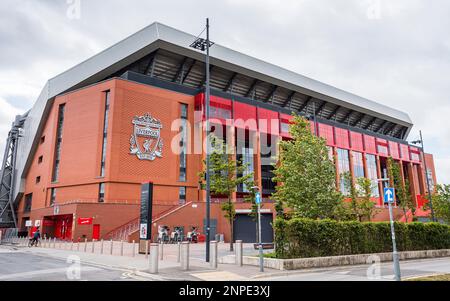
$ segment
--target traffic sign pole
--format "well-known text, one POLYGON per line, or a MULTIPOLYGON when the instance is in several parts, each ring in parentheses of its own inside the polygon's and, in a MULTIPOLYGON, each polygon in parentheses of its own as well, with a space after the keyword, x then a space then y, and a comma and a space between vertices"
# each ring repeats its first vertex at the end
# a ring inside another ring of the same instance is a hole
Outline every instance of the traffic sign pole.
POLYGON ((385 188, 384 191, 384 200, 388 202, 390 220, 391 234, 392 241, 393 247, 393 260, 395 279, 397 281, 401 281, 401 274, 400 269, 399 258, 396 245, 395 229, 394 225, 394 221, 392 205, 394 201, 395 192, 393 188, 385 188))
POLYGON ((257 203, 258 219, 258 236, 259 248, 258 246, 259 252, 259 259, 260 272, 264 272, 264 264, 263 251, 262 244, 261 225, 261 197, 259 192, 257 192, 255 198, 255 202, 257 203))

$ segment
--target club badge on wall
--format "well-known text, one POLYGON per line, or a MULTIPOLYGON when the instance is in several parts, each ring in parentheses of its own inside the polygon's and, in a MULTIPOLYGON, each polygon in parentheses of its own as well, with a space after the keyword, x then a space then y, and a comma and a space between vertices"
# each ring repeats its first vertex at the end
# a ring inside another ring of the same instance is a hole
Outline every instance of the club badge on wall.
POLYGON ((162 126, 161 121, 157 119, 152 117, 148 112, 142 116, 135 116, 132 121, 134 128, 133 134, 131 135, 130 142, 130 154, 135 155, 141 160, 146 160, 153 161, 156 157, 162 158, 163 139, 161 137, 161 132, 162 126))

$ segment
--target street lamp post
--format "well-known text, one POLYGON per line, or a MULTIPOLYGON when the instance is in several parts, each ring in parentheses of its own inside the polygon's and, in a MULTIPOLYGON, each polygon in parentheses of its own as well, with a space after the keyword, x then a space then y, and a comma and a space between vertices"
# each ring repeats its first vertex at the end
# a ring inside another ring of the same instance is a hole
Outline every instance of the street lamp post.
POLYGON ((210 167, 209 148, 209 126, 210 104, 210 80, 209 53, 209 49, 214 43, 210 41, 209 36, 209 18, 206 19, 206 39, 198 38, 189 46, 198 50, 205 51, 206 49, 205 68, 205 98, 206 140, 206 226, 205 224, 206 232, 206 262, 210 262, 210 194, 210 172, 209 165, 210 167))
MULTIPOLYGON (((393 248, 393 258, 394 272, 396 281, 401 281, 401 276, 399 258, 397 249, 396 244, 395 230, 394 223, 394 218, 393 214, 392 203, 394 196, 395 195, 390 195, 391 199, 387 199, 388 203, 390 220, 391 236, 393 248)), ((390 182, 390 178, 384 178, 382 179, 378 179, 378 181, 383 182, 390 182)), ((385 198, 384 196, 384 201, 386 201, 385 198)))
POLYGON ((410 143, 416 144, 420 144, 422 149, 422 156, 424 164, 425 174, 429 201, 431 214, 431 218, 433 222, 436 222, 434 211, 432 203, 432 197, 429 180, 428 176, 428 172, 425 155, 424 145, 423 140, 422 133, 423 132, 419 131, 420 135, 420 139, 421 140, 413 141, 410 143))

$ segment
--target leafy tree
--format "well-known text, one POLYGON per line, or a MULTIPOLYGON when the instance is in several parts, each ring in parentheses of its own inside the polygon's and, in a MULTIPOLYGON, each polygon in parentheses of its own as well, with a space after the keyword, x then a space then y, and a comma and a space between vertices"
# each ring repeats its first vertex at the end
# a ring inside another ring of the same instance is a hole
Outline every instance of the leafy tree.
POLYGON ((373 184, 371 180, 360 176, 357 180, 359 199, 358 204, 358 208, 359 216, 366 219, 370 222, 373 217, 378 211, 375 207, 375 203, 371 200, 373 193, 373 184))
POLYGON ((401 174, 401 167, 400 163, 396 162, 390 157, 387 161, 387 165, 389 173, 389 176, 391 180, 392 184, 395 189, 396 193, 397 204, 402 210, 404 214, 406 222, 408 222, 407 212, 410 210, 414 220, 415 213, 416 209, 415 203, 411 195, 410 190, 410 185, 408 180, 403 181, 401 174))
POLYGON ((321 219, 333 217, 337 208, 342 200, 342 195, 336 190, 335 171, 334 163, 329 160, 325 139, 317 137, 312 134, 309 122, 305 119, 299 116, 294 116, 293 122, 290 127, 290 133, 293 140, 285 141, 280 141, 280 154, 279 161, 274 170, 275 177, 272 180, 282 184, 276 186, 276 191, 273 195, 274 199, 282 202, 293 211, 294 216, 316 219, 321 219))
MULTIPOLYGON (((248 166, 243 165, 241 161, 232 160, 226 144, 222 140, 212 134, 210 137, 210 153, 209 157, 210 161, 210 193, 218 195, 225 196, 228 201, 221 203, 221 209, 224 213, 224 217, 229 221, 231 238, 230 241, 230 251, 233 251, 234 235, 234 230, 233 223, 236 215, 234 203, 232 200, 232 194, 235 192, 238 185, 244 184, 251 188, 250 182, 253 178, 253 173, 244 174, 248 166)), ((199 173, 199 177, 202 188, 205 186, 206 164, 204 160, 204 167, 203 171, 199 173)))
POLYGON ((346 186, 350 188, 349 191, 350 204, 347 207, 348 212, 342 211, 340 215, 344 217, 340 219, 349 220, 357 220, 361 222, 364 219, 370 221, 376 213, 375 204, 371 199, 373 191, 372 184, 371 180, 363 177, 358 178, 354 182, 350 174, 351 173, 347 172, 342 174, 343 178, 346 183, 346 186))
MULTIPOLYGON (((446 223, 450 225, 450 185, 436 185, 436 189, 432 196, 433 207, 436 218, 441 219, 446 223)), ((429 209, 429 204, 427 203, 424 207, 424 209, 429 209)))

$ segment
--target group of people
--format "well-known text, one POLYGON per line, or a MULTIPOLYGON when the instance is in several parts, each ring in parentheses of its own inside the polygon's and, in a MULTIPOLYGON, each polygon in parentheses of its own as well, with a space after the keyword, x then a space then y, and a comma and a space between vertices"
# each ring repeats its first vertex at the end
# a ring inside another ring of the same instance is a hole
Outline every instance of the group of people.
MULTIPOLYGON (((158 242, 171 243, 181 242, 181 241, 185 240, 184 237, 183 228, 181 227, 174 227, 174 231, 170 232, 170 228, 167 226, 159 226, 158 229, 158 242)), ((195 243, 197 243, 199 234, 200 234, 197 229, 198 227, 191 227, 191 231, 187 233, 186 238, 186 240, 195 243)))

